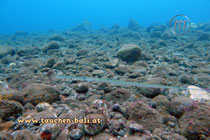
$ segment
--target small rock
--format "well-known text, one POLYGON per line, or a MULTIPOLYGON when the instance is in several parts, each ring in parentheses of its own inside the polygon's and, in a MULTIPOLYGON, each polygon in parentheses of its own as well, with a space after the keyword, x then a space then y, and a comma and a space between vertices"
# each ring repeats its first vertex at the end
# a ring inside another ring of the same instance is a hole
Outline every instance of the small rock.
POLYGON ((176 125, 176 123, 170 121, 166 123, 171 127, 175 127, 176 125))
POLYGON ((56 64, 56 60, 53 58, 52 58, 48 60, 46 66, 46 67, 50 67, 51 68, 56 64))
POLYGON ((37 112, 40 112, 46 110, 52 110, 53 108, 49 103, 43 102, 38 104, 37 105, 35 108, 37 112))
POLYGON ((80 94, 77 96, 77 100, 82 101, 86 99, 86 95, 82 94, 80 94))
POLYGON ((66 65, 74 64, 76 62, 75 59, 71 58, 68 58, 65 62, 66 65))
POLYGON ((10 58, 6 57, 8 58, 5 58, 1 59, 0 63, 8 65, 8 64, 12 62, 10 58))
POLYGON ((210 39, 210 33, 204 33, 206 32, 202 33, 198 39, 198 40, 203 41, 209 41, 210 39))
POLYGON ((144 131, 144 127, 142 125, 135 123, 131 123, 130 122, 129 127, 132 133, 134 133, 138 132, 143 133, 144 131))
POLYGON ((161 131, 157 132, 156 130, 152 132, 154 133, 152 134, 154 134, 165 140, 188 140, 186 138, 178 134, 165 131, 161 131))
POLYGON ((52 68, 54 69, 61 70, 66 70, 66 66, 65 63, 61 62, 57 62, 52 68))
POLYGON ((81 114, 77 112, 72 110, 68 110, 68 112, 64 113, 62 113, 59 117, 63 119, 67 118, 70 119, 78 118, 80 115, 81 114))
POLYGON ((47 124, 41 124, 41 125, 38 131, 40 135, 40 136, 42 139, 46 139, 50 137, 50 139, 55 139, 58 135, 60 131, 60 128, 58 124, 49 123, 47 124))
POLYGON ((68 140, 68 133, 69 133, 68 129, 65 129, 61 131, 59 135, 56 139, 57 140, 68 140))
POLYGON ((73 129, 73 131, 72 129, 68 135, 72 140, 78 140, 82 137, 83 133, 80 129, 73 129))
POLYGON ((26 111, 29 110, 33 110, 35 108, 31 103, 27 103, 24 107, 26 111))
POLYGON ((99 78, 103 76, 105 73, 103 70, 94 70, 92 73, 93 76, 98 76, 99 78))
POLYGON ((75 89, 77 93, 84 93, 88 92, 89 89, 88 84, 84 83, 80 83, 76 85, 73 87, 74 91, 75 89))
POLYGON ((110 91, 112 90, 111 87, 108 85, 110 84, 104 83, 99 83, 98 87, 97 88, 98 90, 102 90, 106 93, 112 92, 110 91))
POLYGON ((78 56, 83 56, 89 53, 89 51, 85 49, 83 49, 79 50, 76 54, 78 56))
POLYGON ((12 63, 9 64, 9 67, 14 67, 18 64, 12 62, 12 63))
POLYGON ((129 115, 125 107, 121 105, 120 106, 117 102, 117 104, 114 104, 112 108, 113 111, 117 111, 123 114, 124 117, 127 118, 129 117, 129 115))
POLYGON ((93 101, 92 104, 93 107, 98 109, 99 108, 103 107, 103 108, 107 109, 108 107, 108 106, 105 101, 97 99, 93 101))
POLYGON ((104 66, 107 68, 112 68, 110 69, 117 67, 119 64, 119 60, 117 59, 111 59, 113 60, 109 60, 111 61, 109 62, 104 63, 104 66))
POLYGON ((169 101, 166 96, 160 95, 157 96, 152 99, 157 102, 157 106, 164 106, 168 107, 169 105, 169 101))
POLYGON ((99 133, 101 134, 97 134, 97 135, 93 137, 93 140, 118 140, 110 134, 108 133, 99 133))
POLYGON ((125 121, 121 120, 123 119, 118 119, 116 118, 114 119, 109 120, 108 124, 109 130, 114 136, 119 136, 119 134, 120 130, 126 129, 124 128, 128 126, 125 126, 125 121))
POLYGON ((123 137, 125 135, 125 131, 123 130, 121 130, 118 132, 119 136, 123 137))
MULTIPOLYGON (((138 91, 138 92, 145 96, 149 98, 154 98, 154 97, 159 95, 160 94, 164 94, 164 91, 161 90, 161 88, 146 88, 142 87, 140 88, 139 86, 138 91)), ((150 79, 146 82, 144 83, 148 84, 163 85, 167 85, 167 83, 165 79, 158 77, 151 77, 153 78, 148 78, 150 79)))
POLYGON ((105 125, 105 119, 102 115, 96 114, 90 114, 92 115, 87 115, 86 118, 91 120, 94 121, 92 120, 96 121, 96 123, 90 123, 84 124, 84 128, 86 133, 89 135, 95 135, 99 133, 104 129, 105 125), (98 119, 100 120, 100 123, 97 122, 98 119))
POLYGON ((30 49, 25 48, 21 49, 17 51, 17 55, 19 55, 21 57, 31 55, 35 53, 35 51, 31 49, 30 49))
MULTIPOLYGON (((79 118, 79 117, 81 114, 80 113, 69 109, 68 112, 62 113, 59 117, 59 118, 64 119, 69 119, 74 120, 75 118, 79 118)), ((73 126, 69 126, 68 129, 70 131, 78 126, 79 125, 72 122, 71 125, 73 126)), ((65 127, 66 129, 66 126, 70 125, 67 123, 62 123, 64 124, 60 124, 60 127, 64 129, 65 127)))
POLYGON ((119 139, 122 140, 149 140, 149 138, 145 138, 145 136, 125 136, 119 139))
POLYGON ((176 133, 174 134, 171 136, 170 136, 168 140, 172 140, 170 139, 177 140, 188 140, 183 136, 180 135, 176 133))
POLYGON ((180 78, 180 82, 181 82, 185 84, 192 84, 196 81, 190 76, 185 74, 186 75, 182 75, 180 78))

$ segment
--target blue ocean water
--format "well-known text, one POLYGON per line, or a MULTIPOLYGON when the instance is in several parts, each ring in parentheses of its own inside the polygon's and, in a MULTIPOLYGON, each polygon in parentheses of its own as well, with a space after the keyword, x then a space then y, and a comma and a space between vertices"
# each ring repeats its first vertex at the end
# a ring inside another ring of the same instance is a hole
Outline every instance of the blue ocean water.
POLYGON ((164 24, 168 22, 172 17, 178 14, 183 14, 189 17, 191 21, 196 23, 210 21, 210 1, 208 0, 151 0, 144 1, 140 0, 73 0, 0 0, 0 33, 12 33, 16 31, 36 32, 43 31, 50 29, 64 29, 72 27, 80 23, 85 20, 89 21, 93 26, 94 28, 98 28, 102 26, 110 27, 114 24, 119 24, 122 26, 127 26, 128 20, 133 19, 137 21, 141 26, 147 26, 153 23, 159 23, 164 24))

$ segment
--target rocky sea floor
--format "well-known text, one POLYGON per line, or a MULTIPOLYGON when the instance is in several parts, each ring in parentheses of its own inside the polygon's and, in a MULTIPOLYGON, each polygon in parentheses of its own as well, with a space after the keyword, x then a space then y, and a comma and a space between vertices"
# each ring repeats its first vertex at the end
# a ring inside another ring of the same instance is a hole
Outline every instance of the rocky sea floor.
POLYGON ((188 34, 179 36, 171 33, 168 27, 164 25, 152 25, 147 28, 142 28, 138 24, 131 20, 127 28, 123 28, 116 24, 111 28, 102 28, 96 31, 90 29, 84 24, 79 25, 72 30, 62 31, 55 31, 51 30, 45 33, 33 33, 17 32, 12 35, 0 35, 0 42, 0 140, 71 140, 143 140, 206 140, 210 138, 210 108, 209 104, 210 74, 210 23, 199 24, 197 28, 192 28, 188 34), (203 92, 207 93, 207 98, 200 100, 194 100, 191 94, 186 95, 184 91, 172 89, 141 87, 128 87, 118 86, 114 84, 65 78, 57 78, 57 76, 92 77, 118 80, 176 87, 186 87, 190 85, 207 90, 197 93, 201 98, 203 92), (78 123, 54 124, 28 123, 18 123, 17 119, 24 119, 59 118, 99 118, 103 121, 98 124, 82 124, 78 123))

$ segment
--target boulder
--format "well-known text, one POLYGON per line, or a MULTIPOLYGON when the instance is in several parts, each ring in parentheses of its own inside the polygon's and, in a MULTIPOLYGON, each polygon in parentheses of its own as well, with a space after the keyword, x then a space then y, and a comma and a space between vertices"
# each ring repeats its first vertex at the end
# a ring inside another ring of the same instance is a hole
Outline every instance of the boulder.
POLYGON ((50 67, 51 68, 56 64, 56 60, 53 58, 49 59, 48 60, 46 66, 46 67, 50 67))
POLYGON ((22 48, 17 51, 17 55, 21 57, 25 56, 38 54, 40 51, 38 48, 32 48, 34 49, 28 48, 22 48))
POLYGON ((210 94, 207 90, 200 88, 196 86, 188 86, 187 89, 189 95, 191 99, 196 100, 202 101, 203 100, 210 100, 210 94))
POLYGON ((182 115, 182 116, 179 120, 179 127, 180 125, 182 135, 186 137, 189 140, 208 139, 209 135, 210 117, 210 111, 209 113, 210 107, 208 103, 204 103, 198 102, 198 104, 199 105, 195 106, 182 115))
POLYGON ((156 128, 160 128, 162 125, 162 119, 159 113, 159 112, 143 103, 142 101, 135 101, 137 102, 130 103, 127 107, 128 113, 130 116, 129 115, 129 120, 133 120, 137 123, 143 126, 145 129, 153 131, 156 128))
POLYGON ((59 35, 54 35, 48 38, 50 39, 48 40, 53 41, 60 41, 61 42, 65 40, 64 38, 59 35))
MULTIPOLYGON (((139 87, 138 90, 139 93, 149 98, 154 98, 154 97, 159 95, 160 94, 164 94, 164 91, 160 88, 149 88, 139 87)), ((163 86, 167 85, 167 81, 165 79, 158 77, 153 77, 149 78, 147 82, 145 82, 146 84, 157 85, 165 85, 163 86)))
POLYGON ((88 84, 84 83, 80 83, 75 85, 74 85, 73 89, 78 93, 84 93, 88 92, 89 88, 88 84))
POLYGON ((116 68, 115 67, 115 72, 120 75, 124 75, 125 73, 129 73, 131 71, 129 66, 120 66, 116 68))
POLYGON ((0 98, 0 119, 1 117, 3 121, 7 121, 11 118, 9 117, 15 117, 15 118, 21 115, 24 111, 24 107, 19 103, 15 101, 5 100, 1 100, 0 98))
POLYGON ((120 89, 116 89, 115 91, 108 93, 105 95, 105 99, 108 101, 118 102, 119 104, 119 102, 123 102, 127 100, 128 100, 131 95, 130 91, 126 90, 128 89, 122 88, 118 88, 120 89))
POLYGON ((179 118, 184 114, 185 110, 188 106, 192 105, 193 101, 191 98, 183 96, 181 96, 173 98, 169 104, 169 110, 168 110, 170 114, 178 118, 179 118))
POLYGON ((160 95, 159 95, 154 98, 152 99, 157 102, 157 106, 159 107, 163 106, 168 107, 169 105, 169 101, 166 96, 160 95))
POLYGON ((203 41, 209 41, 210 39, 210 33, 204 32, 199 36, 198 40, 203 41))
POLYGON ((130 21, 129 19, 128 28, 129 29, 135 31, 139 30, 140 28, 139 24, 135 21, 132 19, 130 21))
POLYGON ((12 47, 6 46, 0 46, 0 58, 2 58, 8 55, 13 55, 11 56, 15 55, 15 51, 12 47))
POLYGON ((59 100, 59 96, 61 93, 61 91, 60 91, 54 87, 50 86, 51 85, 39 84, 32 84, 28 86, 24 89, 24 96, 28 103, 29 102, 33 104, 33 105, 37 105, 39 103, 43 102, 52 103, 58 100, 59 100))
POLYGON ((50 43, 45 46, 44 45, 43 52, 46 53, 50 50, 59 49, 59 46, 57 42, 50 42, 50 43))
POLYGON ((142 49, 138 48, 140 47, 134 44, 125 44, 127 45, 123 45, 119 50, 116 55, 118 57, 124 61, 129 62, 133 62, 139 60, 141 56, 142 51, 140 50, 142 49))
POLYGON ((9 100, 13 100, 18 102, 22 104, 24 104, 24 97, 22 93, 18 90, 17 90, 10 88, 6 89, 8 88, 1 88, 0 86, 0 98, 2 99, 9 100))

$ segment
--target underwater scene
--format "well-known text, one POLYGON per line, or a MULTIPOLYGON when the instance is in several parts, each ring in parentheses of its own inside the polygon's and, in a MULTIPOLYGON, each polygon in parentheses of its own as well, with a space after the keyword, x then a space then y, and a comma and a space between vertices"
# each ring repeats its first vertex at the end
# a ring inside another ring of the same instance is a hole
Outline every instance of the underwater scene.
POLYGON ((0 140, 210 140, 210 0, 205 0, 158 0, 149 0, 145 1, 135 0, 76 0, 0 0, 0 140))

